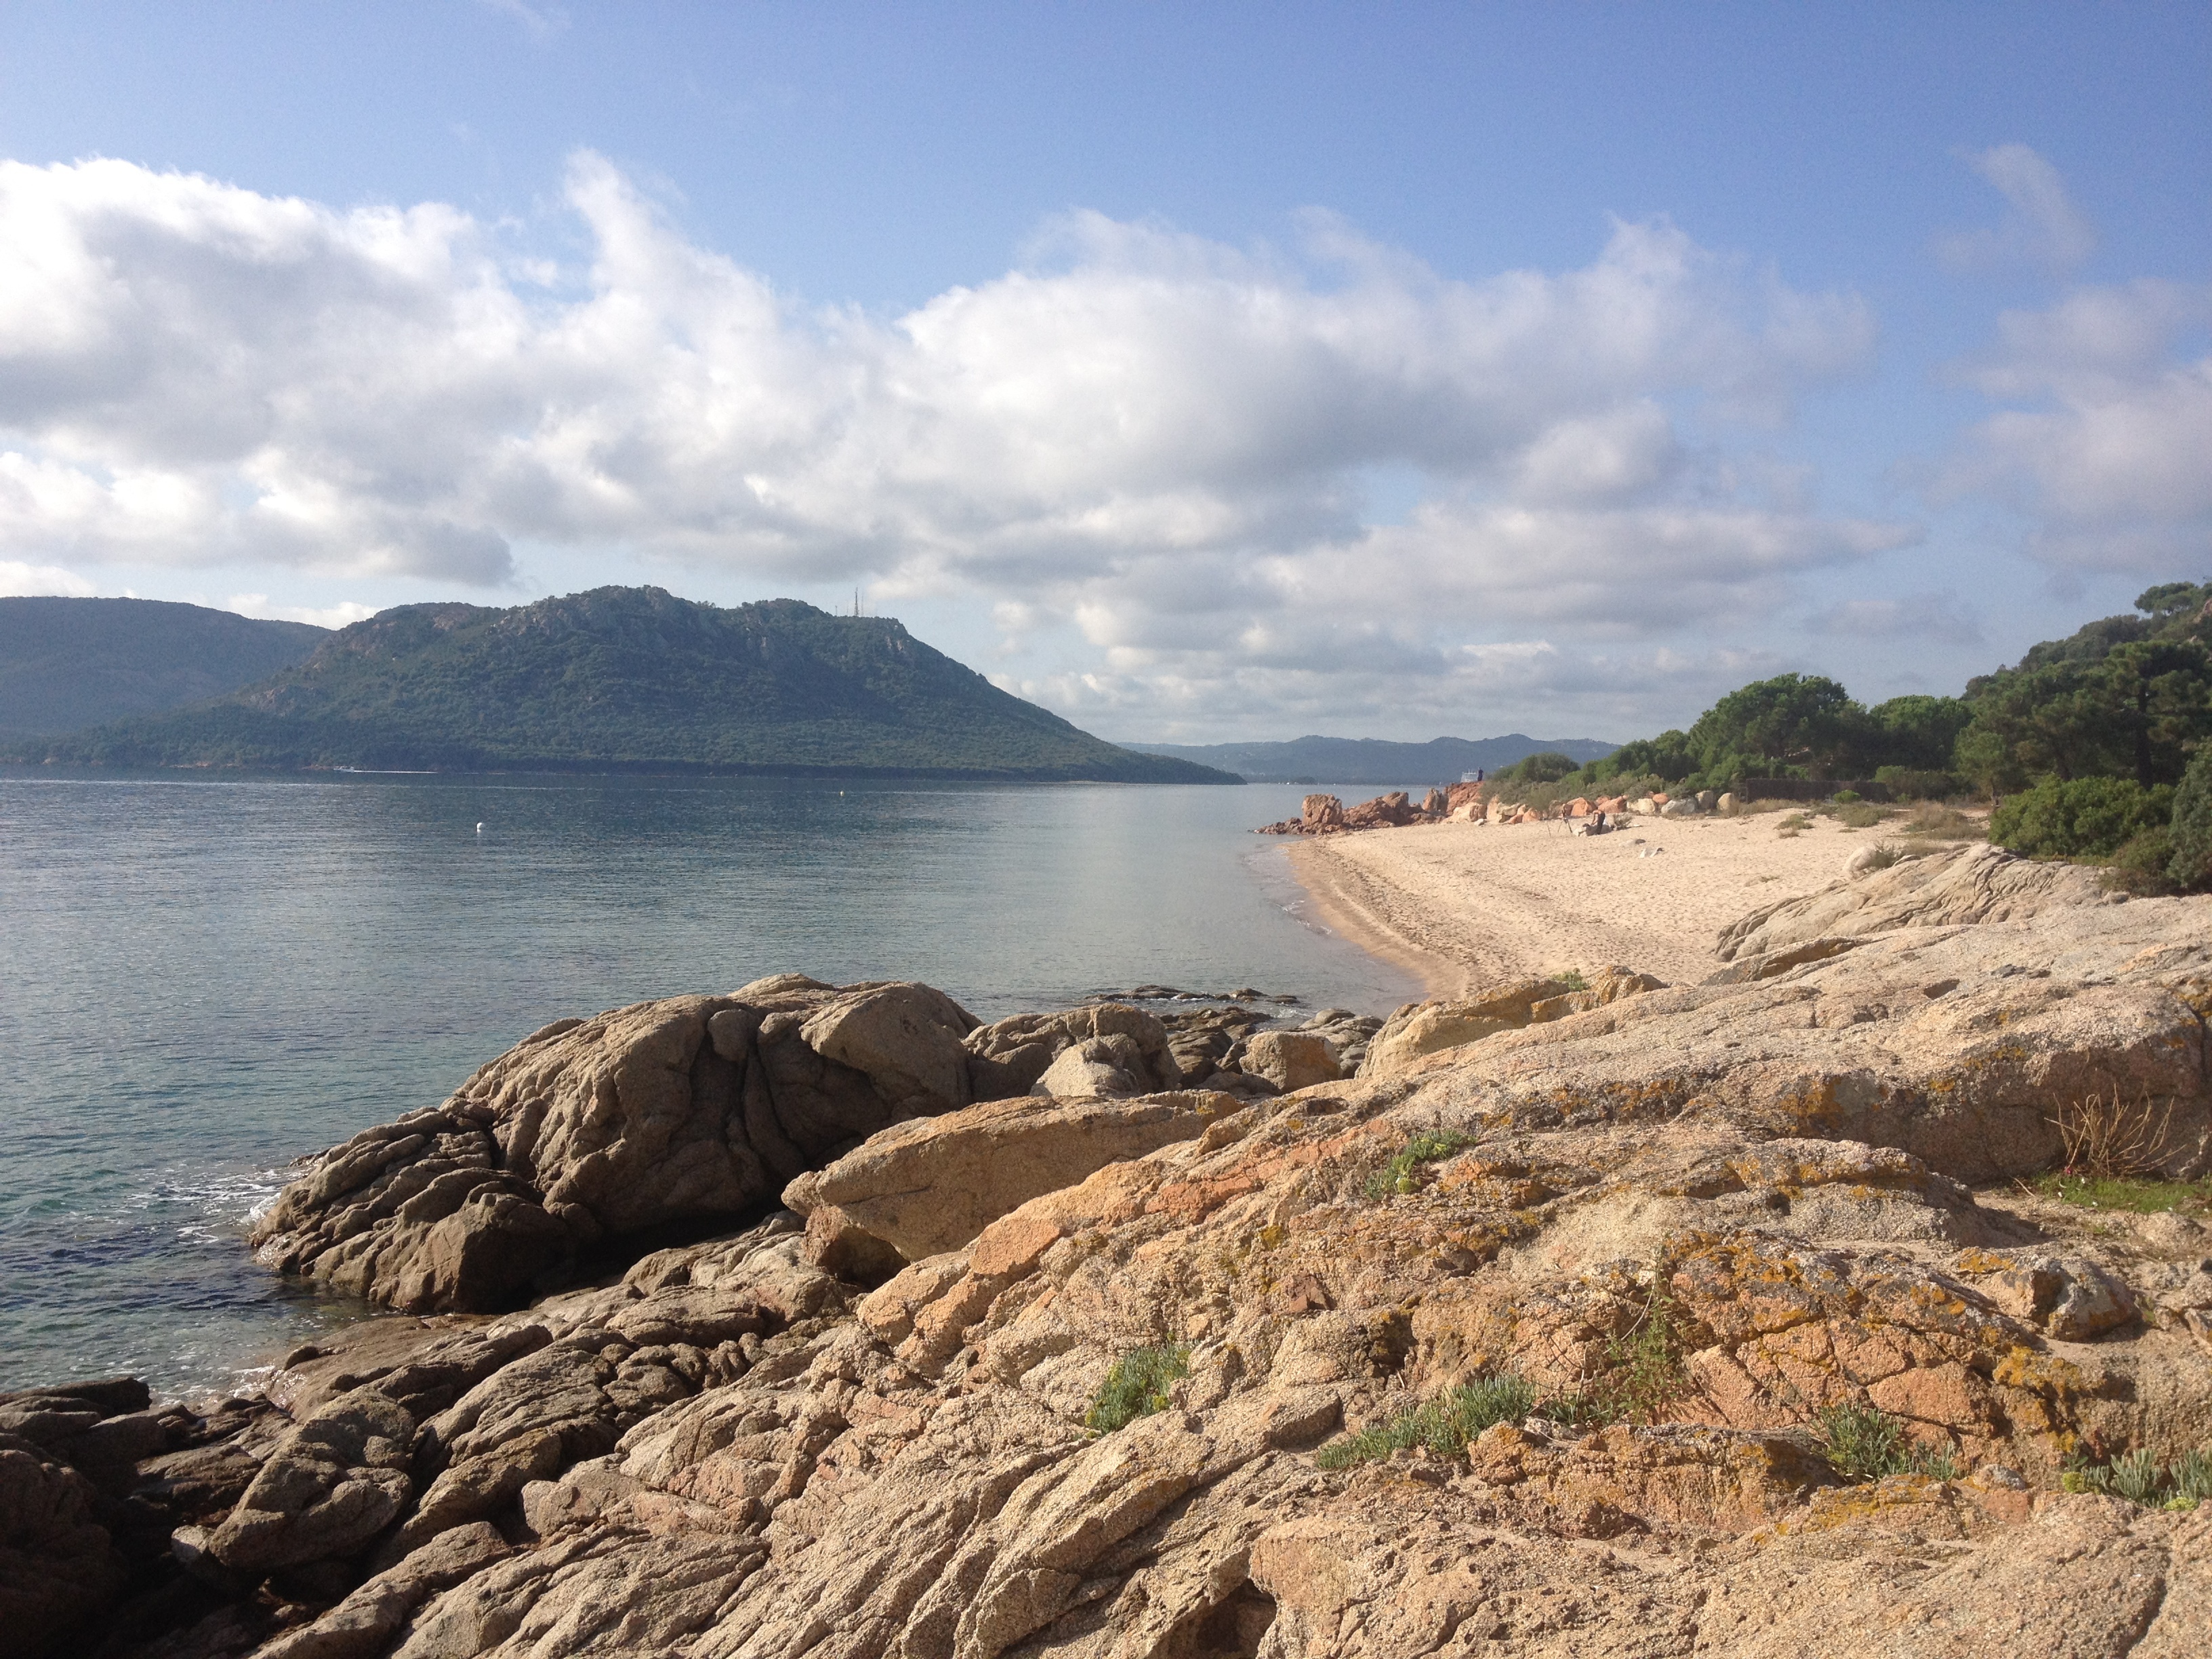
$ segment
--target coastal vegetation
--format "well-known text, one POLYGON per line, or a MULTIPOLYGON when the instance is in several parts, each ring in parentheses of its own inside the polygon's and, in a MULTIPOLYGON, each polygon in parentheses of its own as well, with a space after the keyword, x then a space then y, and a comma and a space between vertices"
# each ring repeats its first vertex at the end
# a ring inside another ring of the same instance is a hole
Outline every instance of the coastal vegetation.
POLYGON ((1668 730, 1577 766, 1563 752, 1534 754, 1495 775, 1505 798, 1545 805, 1577 796, 1741 790, 1766 778, 1837 782, 1836 811, 1850 827, 1871 828, 1884 814, 1847 786, 1869 780, 1892 800, 1937 803, 1970 794, 1993 803, 1989 839, 2026 855, 2108 865, 2114 886, 2144 895, 2212 890, 2212 583, 2174 581, 2140 593, 2134 613, 2091 621, 2064 639, 2037 643, 2017 663, 1970 679, 1961 697, 1909 695, 1863 706, 1834 678, 1789 672, 1744 686, 1721 698, 1686 730, 1668 730))
POLYGON ((814 772, 1017 779, 1234 783, 1237 776, 1172 757, 1142 755, 1105 743, 924 644, 893 619, 836 617, 794 599, 723 607, 680 599, 656 588, 607 587, 507 610, 448 603, 396 607, 327 636, 304 662, 196 708, 125 720, 34 746, 24 758, 76 765, 454 770, 814 772))

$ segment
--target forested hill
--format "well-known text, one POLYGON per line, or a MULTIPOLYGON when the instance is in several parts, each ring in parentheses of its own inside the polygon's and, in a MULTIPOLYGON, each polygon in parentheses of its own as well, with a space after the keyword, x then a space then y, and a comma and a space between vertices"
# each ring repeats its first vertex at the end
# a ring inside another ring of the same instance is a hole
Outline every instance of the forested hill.
POLYGON ((253 619, 198 605, 131 599, 21 597, 0 599, 0 741, 65 732, 136 714, 157 713, 220 696, 299 663, 330 636, 329 630, 303 623, 253 619))
POLYGON ((607 587, 507 610, 440 603, 397 607, 335 633, 298 665, 210 703, 158 716, 123 720, 41 746, 31 758, 89 765, 391 769, 824 772, 1019 779, 1236 783, 1235 776, 1182 761, 1122 750, 1010 694, 914 637, 896 620, 836 617, 793 599, 724 608, 681 599, 656 588, 607 587))

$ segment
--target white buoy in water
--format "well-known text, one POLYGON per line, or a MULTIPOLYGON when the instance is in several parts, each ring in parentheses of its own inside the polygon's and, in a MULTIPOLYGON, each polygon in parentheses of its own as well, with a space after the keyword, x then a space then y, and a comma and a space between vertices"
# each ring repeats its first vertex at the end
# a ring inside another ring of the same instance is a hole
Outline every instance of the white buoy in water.
POLYGON ((482 822, 478 822, 475 827, 475 833, 480 836, 483 833, 486 825, 482 822))

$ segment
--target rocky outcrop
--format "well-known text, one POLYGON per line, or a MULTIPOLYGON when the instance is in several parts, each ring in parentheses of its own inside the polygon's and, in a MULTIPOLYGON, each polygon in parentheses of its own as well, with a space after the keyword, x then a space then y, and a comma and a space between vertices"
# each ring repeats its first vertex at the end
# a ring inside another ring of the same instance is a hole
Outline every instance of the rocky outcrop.
POLYGON ((1419 806, 1413 804, 1407 791, 1391 792, 1346 808, 1338 796, 1317 793, 1304 797, 1300 817, 1261 827, 1257 834, 1314 836, 1328 835, 1442 821, 1450 816, 1457 802, 1446 792, 1431 789, 1419 806))
POLYGON ((2024 921, 2050 912, 2098 903, 2109 897, 2095 870, 2062 862, 2041 863, 2017 857, 1993 845, 1979 844, 1906 859, 1875 872, 1859 872, 1814 894, 1786 898, 1753 911, 1720 932, 1716 954, 1725 963, 1765 956, 1832 937, 1860 938, 1900 929, 1972 926, 1992 921, 2024 921))
MULTIPOLYGON (((2079 1491, 2069 1468, 2139 1447, 2169 1462, 2212 1439, 2212 1231, 2189 1216, 2083 1211, 2005 1181, 2055 1151, 2049 1117, 2095 1090, 2152 1103, 2178 1175, 2212 1164, 2205 1019, 2212 1006, 2212 899, 2046 906, 2031 917, 1771 935, 1729 981, 1673 988, 1613 968, 1400 1012, 1355 1076, 1297 1082, 1297 1029, 1160 1023, 1157 1045, 1104 1010, 962 1033, 970 1101, 892 1121, 787 1183, 791 1206, 743 1232, 672 1247, 505 1316, 380 1319, 292 1355, 269 1385, 295 1420, 225 1431, 256 1474, 220 1514, 180 1518, 172 1582, 211 1601, 131 1604, 132 1629, 179 1653, 425 1659, 498 1655, 1243 1656, 2039 1651, 2193 1654, 2212 1600, 2212 1508, 2165 1510, 2079 1491), (1286 1092, 1029 1093, 1061 1057, 1114 1036, 1124 1077, 1185 1045, 1218 1073, 1281 1065, 1286 1092), (1858 1465, 1832 1436, 1840 1411, 1896 1435, 1886 1474, 1858 1465), (1522 1384, 1522 1407, 1450 1430, 1467 1385, 1522 1384), (1025 1089, 984 1099, 1035 1060, 1025 1089)), ((803 988, 792 1041, 864 1079, 885 1112, 944 1085, 942 1020, 829 1058, 800 1033, 839 994, 803 988)), ((52 1446, 107 1419, 53 1425, 52 1446)))
POLYGON ((257 1223, 252 1237, 264 1261, 392 1307, 422 1310, 501 1309, 550 1282, 593 1245, 674 1224, 733 1220, 764 1205, 787 1182, 898 1120, 964 1105, 975 1097, 963 1039, 977 1023, 936 990, 905 982, 835 988, 798 975, 777 975, 724 997, 684 996, 549 1026, 481 1069, 441 1107, 410 1115, 323 1153, 257 1223))
POLYGON ((413 1490, 408 1469, 416 1424, 405 1409, 369 1387, 343 1395, 310 1414, 278 1443, 222 1524, 205 1536, 204 1548, 219 1564, 235 1571, 254 1574, 357 1553, 398 1517, 413 1490))
POLYGON ((1606 1006, 1626 997, 1664 988, 1662 980, 1615 965, 1607 965, 1587 976, 1522 978, 1489 987, 1472 996, 1408 1005, 1397 1011, 1373 1036, 1358 1068, 1363 1076, 1378 1077, 1405 1070, 1422 1056, 1606 1006))

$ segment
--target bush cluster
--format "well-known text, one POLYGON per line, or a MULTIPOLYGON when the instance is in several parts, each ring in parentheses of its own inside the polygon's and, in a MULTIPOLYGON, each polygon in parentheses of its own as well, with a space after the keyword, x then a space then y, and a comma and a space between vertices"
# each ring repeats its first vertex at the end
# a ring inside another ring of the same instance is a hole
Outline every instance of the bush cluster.
POLYGON ((2163 830, 2172 816, 2175 791, 2165 785, 2146 789, 2130 779, 2091 776, 2063 782, 2053 777, 2004 800, 1992 816, 1990 832, 1992 842, 2030 856, 2069 858, 2108 858, 2140 835, 2163 830))
MULTIPOLYGON (((2212 583, 2167 582, 2138 595, 2136 614, 2105 617, 2031 648, 2018 663, 1970 680, 1963 698, 1905 696, 1870 707, 1856 702, 1836 680, 1789 673, 1741 687, 1720 699, 1688 727, 1638 740, 1578 769, 1556 751, 1534 756, 1494 775, 1504 797, 1543 807, 1571 797, 1738 789, 1745 780, 1764 777, 1834 780, 1872 777, 1897 801, 1939 802, 1968 787, 1984 796, 2011 796, 1992 838, 2024 853, 2111 862, 2115 884, 2141 893, 2212 890, 2212 583)), ((1869 816, 1868 803, 1845 802, 1842 810, 1869 816)))

